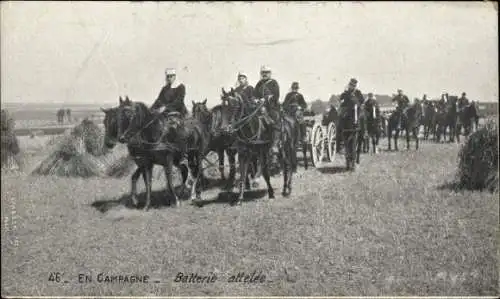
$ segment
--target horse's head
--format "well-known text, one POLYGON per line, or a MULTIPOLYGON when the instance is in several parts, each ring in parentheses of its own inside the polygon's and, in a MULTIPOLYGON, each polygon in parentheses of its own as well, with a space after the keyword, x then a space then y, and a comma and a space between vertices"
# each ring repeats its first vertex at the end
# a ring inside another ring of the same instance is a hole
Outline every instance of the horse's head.
POLYGON ((104 140, 104 144, 106 148, 112 149, 116 145, 118 138, 118 107, 117 107, 107 109, 101 108, 101 110, 105 115, 103 122, 105 131, 104 140))
POLYGON ((234 114, 235 113, 242 110, 245 103, 241 95, 232 88, 229 92, 226 92, 223 87, 222 89, 222 93, 221 98, 222 102, 226 104, 234 114))
POLYGON ((192 111, 192 116, 203 123, 209 120, 210 114, 210 112, 206 105, 207 101, 207 99, 204 100, 204 101, 196 103, 197 102, 192 101, 192 106, 193 104, 192 111))
POLYGON ((142 129, 141 126, 146 119, 146 118, 150 113, 148 109, 145 104, 138 102, 132 102, 127 95, 124 101, 121 96, 119 99, 119 105, 116 111, 116 122, 117 138, 118 142, 123 143, 128 143, 133 136, 142 129))

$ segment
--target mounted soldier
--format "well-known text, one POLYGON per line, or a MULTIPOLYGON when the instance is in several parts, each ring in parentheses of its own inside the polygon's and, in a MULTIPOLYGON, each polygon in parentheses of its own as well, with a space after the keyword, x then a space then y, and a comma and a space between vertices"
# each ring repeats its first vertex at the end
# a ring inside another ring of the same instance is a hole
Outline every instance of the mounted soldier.
MULTIPOLYGON (((342 119, 345 110, 350 109, 357 105, 358 114, 359 116, 360 107, 364 102, 364 98, 361 91, 357 87, 358 82, 355 78, 351 78, 349 83, 345 91, 341 94, 339 100, 340 100, 339 115, 342 119)), ((342 128, 342 122, 338 120, 336 135, 336 152, 339 153, 340 151, 340 140, 342 128)))
POLYGON ((246 100, 250 100, 254 98, 253 97, 254 90, 253 86, 249 85, 248 80, 246 73, 242 72, 239 72, 237 78, 238 82, 238 86, 235 88, 235 92, 236 92, 243 96, 246 100))
POLYGON ((430 102, 429 101, 426 94, 424 94, 422 99, 422 103, 426 105, 430 102))
POLYGON ((461 111, 468 106, 469 106, 469 100, 466 96, 466 94, 464 91, 461 96, 458 100, 458 107, 459 111, 461 111))
POLYGON ((264 99, 269 102, 267 106, 269 111, 263 107, 261 113, 261 118, 271 133, 271 136, 273 144, 272 148, 273 156, 276 157, 278 152, 277 145, 276 135, 275 131, 280 131, 275 125, 278 120, 280 108, 279 105, 279 95, 280 97, 279 85, 277 81, 271 77, 272 75, 272 71, 270 67, 266 66, 262 66, 260 70, 261 79, 259 80, 254 89, 253 94, 254 98, 259 99, 264 99))
POLYGON ((373 112, 376 114, 374 115, 373 115, 373 119, 378 119, 380 115, 380 109, 378 101, 377 102, 376 98, 372 92, 368 93, 368 97, 366 101, 364 103, 364 108, 366 113, 369 114, 373 114, 373 112))
POLYGON ((164 108, 162 114, 168 114, 173 112, 177 112, 183 118, 187 115, 188 111, 184 103, 185 93, 186 92, 184 84, 180 83, 176 80, 176 73, 175 69, 170 68, 165 70, 166 80, 166 84, 161 90, 157 98, 151 107, 151 111, 152 110, 159 112, 161 108, 164 108))
POLYGON ((302 94, 298 92, 299 88, 299 82, 293 82, 291 86, 291 91, 286 96, 283 103, 283 108, 286 113, 291 116, 295 118, 299 124, 299 138, 297 138, 297 143, 301 141, 306 142, 305 137, 306 139, 306 128, 303 117, 300 117, 300 114, 297 113, 299 107, 303 112, 307 109, 307 105, 302 94))
POLYGON ((448 104, 448 93, 444 92, 441 96, 441 97, 437 104, 439 110, 443 110, 445 109, 447 104, 448 104))
POLYGON ((403 113, 405 113, 410 104, 410 100, 408 98, 403 92, 401 89, 397 89, 397 94, 392 100, 393 103, 396 102, 396 111, 398 118, 398 130, 401 129, 401 124, 403 113))

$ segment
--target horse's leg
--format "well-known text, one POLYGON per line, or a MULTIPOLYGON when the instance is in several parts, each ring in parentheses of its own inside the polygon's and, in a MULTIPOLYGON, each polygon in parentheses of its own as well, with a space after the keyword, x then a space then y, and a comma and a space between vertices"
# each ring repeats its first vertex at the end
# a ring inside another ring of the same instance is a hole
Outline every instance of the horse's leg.
POLYGON ((248 172, 247 177, 248 175, 249 185, 250 189, 254 188, 256 184, 255 177, 255 165, 254 161, 251 161, 249 164, 248 172))
MULTIPOLYGON (((304 163, 305 170, 309 169, 308 168, 308 159, 307 155, 308 143, 304 141, 304 138, 302 138, 302 143, 301 141, 302 148, 302 152, 304 163)), ((336 150, 335 148, 334 150, 336 150)))
POLYGON ((226 188, 231 191, 234 185, 236 169, 236 150, 232 149, 227 149, 226 152, 228 158, 230 169, 229 179, 227 183, 226 188))
POLYGON ((286 159, 288 158, 284 152, 284 147, 283 147, 280 149, 281 153, 281 161, 283 172, 283 181, 282 194, 283 196, 287 196, 288 195, 287 191, 288 185, 288 176, 290 175, 289 170, 290 172, 290 167, 289 162, 292 162, 286 159))
POLYGON ((137 207, 138 203, 137 196, 137 181, 140 175, 144 173, 144 171, 143 166, 138 166, 134 173, 132 174, 131 181, 131 200, 134 207, 137 207))
POLYGON ((146 188, 146 201, 145 205, 143 209, 144 211, 148 211, 150 207, 151 203, 151 199, 152 181, 152 176, 153 164, 151 164, 144 168, 143 176, 146 188))
POLYGON ((262 174, 266 182, 268 190, 268 195, 270 200, 274 198, 274 191, 271 185, 270 180, 270 176, 269 172, 268 163, 270 157, 268 155, 268 150, 262 149, 260 151, 261 160, 262 174))
POLYGON ((244 153, 243 150, 238 152, 238 156, 240 172, 240 189, 239 196, 235 203, 236 205, 240 205, 244 197, 245 185, 245 184, 247 177, 248 165, 250 161, 249 156, 250 154, 246 151, 250 151, 248 149, 244 149, 245 151, 244 153))
POLYGON ((219 166, 218 166, 222 181, 223 180, 225 180, 224 167, 224 150, 222 147, 218 147, 220 148, 217 148, 217 152, 218 158, 219 166))
POLYGON ((362 148, 361 149, 362 142, 368 144, 363 132, 356 132, 355 135, 356 139, 355 143, 356 141, 355 147, 356 145, 356 164, 359 164, 360 162, 360 156, 362 148))
POLYGON ((180 206, 180 202, 178 197, 174 189, 172 180, 173 180, 172 176, 173 166, 173 159, 172 154, 168 153, 166 159, 166 165, 164 166, 164 170, 166 179, 167 189, 173 198, 174 202, 174 206, 180 206))
POLYGON ((398 140, 400 132, 400 130, 398 129, 395 130, 394 138, 394 142, 395 150, 398 151, 398 140))
POLYGON ((195 199, 201 199, 201 192, 199 184, 201 156, 196 152, 190 152, 188 155, 189 167, 193 175, 194 181, 191 190, 191 199, 192 203, 195 199))
POLYGON ((419 148, 419 139, 418 137, 419 131, 418 127, 415 131, 414 129, 413 135, 415 139, 416 145, 416 150, 420 149, 419 148))
POLYGON ((372 151, 375 155, 377 152, 377 147, 376 149, 378 141, 378 139, 376 131, 374 135, 373 133, 371 137, 372 147, 372 151))
POLYGON ((388 149, 390 152, 392 148, 391 147, 392 131, 393 130, 389 127, 387 132, 388 144, 388 149))
POLYGON ((410 138, 412 137, 411 134, 413 133, 414 129, 410 129, 406 124, 404 131, 405 129, 406 140, 407 146, 407 150, 411 149, 410 148, 410 138))

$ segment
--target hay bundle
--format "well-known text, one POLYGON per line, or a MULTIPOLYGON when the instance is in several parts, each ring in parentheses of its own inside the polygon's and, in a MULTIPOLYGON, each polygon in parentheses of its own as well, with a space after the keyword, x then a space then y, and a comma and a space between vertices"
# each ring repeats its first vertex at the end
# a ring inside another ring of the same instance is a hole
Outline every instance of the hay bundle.
POLYGON ((53 153, 43 161, 33 170, 32 174, 49 175, 87 177, 96 176, 102 176, 105 172, 107 165, 98 157, 103 155, 107 152, 102 145, 104 135, 100 128, 91 121, 87 119, 73 129, 70 133, 58 140, 58 143, 53 153))
POLYGON ((19 143, 18 139, 14 132, 15 121, 11 118, 6 110, 2 109, 1 112, 0 128, 1 130, 1 164, 2 170, 17 170, 21 168, 20 150, 19 143))
POLYGON ((494 121, 490 121, 480 129, 472 134, 459 152, 459 160, 458 181, 459 187, 474 190, 488 190, 494 192, 498 191, 499 178, 498 151, 498 124, 494 121))
POLYGON ((102 155, 106 153, 106 149, 103 145, 104 133, 95 123, 88 119, 84 119, 81 124, 77 126, 71 131, 71 135, 83 139, 85 150, 92 155, 97 156, 102 155))

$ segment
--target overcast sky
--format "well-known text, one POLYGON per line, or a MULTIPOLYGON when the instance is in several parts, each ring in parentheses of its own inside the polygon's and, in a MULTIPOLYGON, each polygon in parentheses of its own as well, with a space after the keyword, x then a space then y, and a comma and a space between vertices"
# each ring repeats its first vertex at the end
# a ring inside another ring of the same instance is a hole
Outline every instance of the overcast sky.
POLYGON ((178 78, 187 88, 186 101, 189 109, 191 100, 200 101, 207 97, 211 106, 219 101, 220 88, 234 86, 239 69, 247 72, 252 86, 257 82, 260 65, 270 65, 284 95, 293 80, 299 81, 307 102, 320 98, 326 101, 332 93, 340 94, 351 77, 358 78, 360 91, 391 95, 400 87, 411 97, 421 97, 424 92, 435 98, 444 91, 456 94, 466 91, 471 99, 485 101, 498 101, 498 31, 497 12, 491 3, 427 3, 421 2, 303 3, 145 3, 109 2, 105 3, 1 2, 1 102, 114 103, 120 94, 128 94, 132 99, 150 103, 155 99, 164 83, 164 68, 177 67, 178 78))

